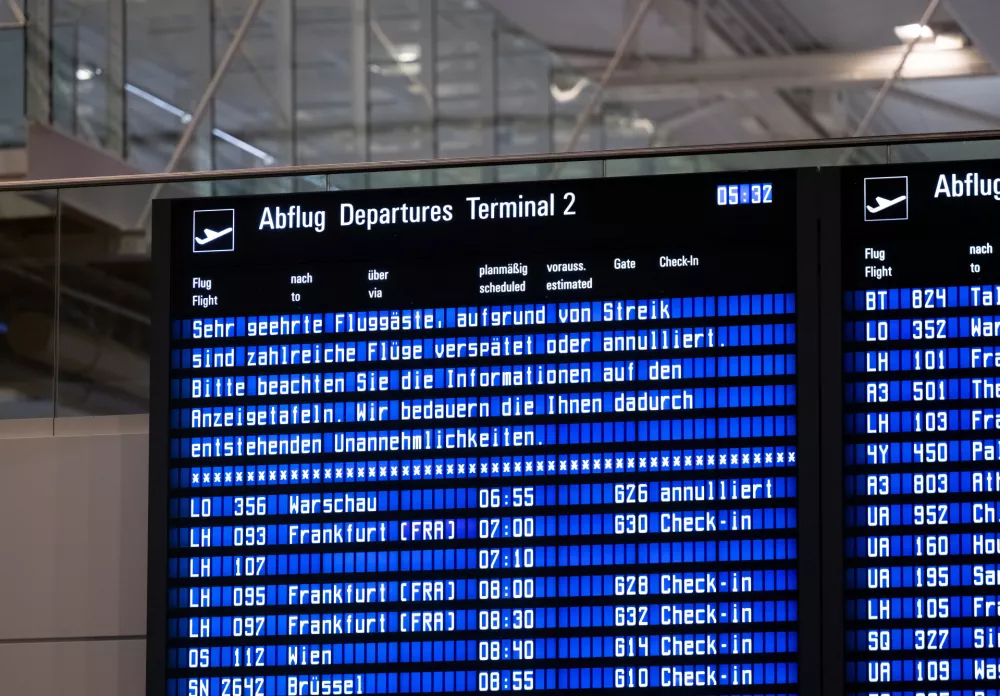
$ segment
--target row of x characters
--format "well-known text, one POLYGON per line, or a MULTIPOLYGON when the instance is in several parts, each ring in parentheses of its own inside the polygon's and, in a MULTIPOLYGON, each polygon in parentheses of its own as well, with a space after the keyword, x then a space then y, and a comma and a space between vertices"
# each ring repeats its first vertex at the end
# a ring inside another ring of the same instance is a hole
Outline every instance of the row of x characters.
POLYGON ((505 305, 428 309, 409 309, 208 318, 173 320, 172 337, 176 339, 209 339, 349 333, 385 333, 457 328, 488 328, 641 321, 660 321, 683 318, 750 316, 790 314, 795 312, 795 296, 789 293, 676 298, 505 305))
MULTIPOLYGON (((391 460, 293 464, 193 467, 170 468, 170 489, 280 485, 295 485, 325 482, 363 483, 369 481, 402 481, 491 478, 495 477, 608 475, 637 472, 685 472, 796 467, 797 457, 794 445, 768 447, 716 448, 705 449, 566 453, 554 455, 391 460)), ((675 499, 681 500, 683 496, 704 494, 704 489, 683 492, 672 486, 675 499)), ((887 444, 871 445, 873 457, 884 447, 887 456, 892 446, 887 444)))

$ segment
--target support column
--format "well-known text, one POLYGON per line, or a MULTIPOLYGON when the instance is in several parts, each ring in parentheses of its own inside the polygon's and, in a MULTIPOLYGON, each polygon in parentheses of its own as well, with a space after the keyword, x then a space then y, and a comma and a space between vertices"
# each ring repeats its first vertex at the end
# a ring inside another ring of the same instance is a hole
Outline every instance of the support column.
POLYGON ((295 10, 296 0, 278 0, 275 15, 276 26, 275 59, 276 83, 273 87, 275 94, 275 107, 279 112, 272 126, 275 130, 274 138, 276 149, 273 153, 277 164, 288 165, 297 163, 296 105, 295 100, 296 75, 295 70, 295 10))
POLYGON ((124 158, 126 154, 125 149, 126 132, 125 113, 125 93, 126 71, 125 60, 126 30, 126 0, 107 0, 107 8, 106 65, 104 69, 104 79, 106 95, 106 114, 107 122, 104 140, 104 147, 124 158))
POLYGON ((26 90, 26 115, 29 120, 47 124, 51 122, 52 63, 51 40, 52 0, 26 0, 26 16, 28 23, 26 30, 26 61, 25 68, 26 90))
POLYGON ((369 10, 367 0, 352 0, 351 9, 351 54, 350 58, 351 82, 351 112, 356 141, 356 161, 363 162, 370 160, 369 103, 369 10))

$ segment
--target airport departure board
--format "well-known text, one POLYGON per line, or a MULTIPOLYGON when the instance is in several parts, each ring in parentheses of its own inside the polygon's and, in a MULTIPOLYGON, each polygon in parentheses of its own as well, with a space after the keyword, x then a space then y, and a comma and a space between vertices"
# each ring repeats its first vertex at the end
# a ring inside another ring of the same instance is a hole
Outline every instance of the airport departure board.
POLYGON ((1000 265, 994 258, 1000 251, 1000 166, 989 161, 900 167, 874 172, 854 168, 845 174, 842 199, 844 450, 844 538, 846 689, 850 695, 996 695, 1000 646, 997 593, 1000 472, 997 465, 1000 385, 1000 265))
POLYGON ((153 213, 159 291, 151 455, 149 694, 177 696, 641 691, 666 689, 689 694, 797 695, 817 675, 818 595, 818 472, 814 224, 801 223, 802 173, 781 171, 159 201, 153 213))

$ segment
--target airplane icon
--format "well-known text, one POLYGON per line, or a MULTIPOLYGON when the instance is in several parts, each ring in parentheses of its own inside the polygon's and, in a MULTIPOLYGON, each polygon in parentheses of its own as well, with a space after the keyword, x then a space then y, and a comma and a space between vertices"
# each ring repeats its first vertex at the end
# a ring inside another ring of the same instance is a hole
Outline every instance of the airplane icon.
POLYGON ((199 245, 204 245, 211 242, 232 232, 234 227, 229 227, 220 231, 211 230, 211 229, 205 227, 203 231, 204 237, 195 237, 195 242, 199 245))
POLYGON ((232 252, 235 248, 235 210, 231 209, 218 209, 198 210, 194 211, 192 231, 192 253, 232 252))
POLYGON ((888 221, 893 220, 900 221, 909 219, 908 176, 890 176, 888 177, 870 177, 864 179, 864 219, 871 222, 888 221), (867 204, 874 198, 874 204, 867 204))
POLYGON ((877 206, 866 206, 868 211, 873 214, 879 213, 906 200, 906 195, 903 195, 891 200, 881 197, 876 197, 877 206))

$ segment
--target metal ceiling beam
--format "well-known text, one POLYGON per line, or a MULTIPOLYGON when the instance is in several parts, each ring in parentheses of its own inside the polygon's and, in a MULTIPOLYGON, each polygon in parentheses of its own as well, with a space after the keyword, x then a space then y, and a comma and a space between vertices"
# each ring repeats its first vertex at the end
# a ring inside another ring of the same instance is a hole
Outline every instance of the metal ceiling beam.
POLYGON ((1000 4, 993 0, 947 0, 946 5, 950 13, 966 35, 970 38, 983 54, 989 57, 996 69, 1000 72, 1000 33, 996 30, 1000 24, 1000 4))
MULTIPOLYGON (((906 67, 920 38, 919 31, 918 35, 909 40, 893 71, 885 80, 876 95, 872 103, 854 132, 853 137, 859 137, 865 135, 873 120, 881 109, 886 97, 897 81, 901 78, 906 67)), ((919 21, 918 26, 923 27, 928 25, 931 18, 942 0, 929 0, 929 3, 919 21)), ((845 164, 850 157, 851 151, 843 153, 838 163, 845 164)))
MULTIPOLYGON (((165 173, 173 173, 191 142, 202 120, 206 114, 219 88, 243 41, 246 37, 262 5, 265 0, 251 0, 241 23, 216 68, 180 138, 164 170, 165 173)), ((145 226, 152 209, 152 202, 159 194, 161 186, 157 185, 153 191, 135 226, 138 230, 145 226)))
POLYGON ((588 123, 590 117, 602 99, 606 88, 613 76, 626 52, 629 48, 635 35, 638 32, 653 0, 641 0, 634 12, 626 28, 621 37, 613 55, 600 76, 597 87, 591 95, 587 103, 577 116, 574 127, 565 150, 569 152, 575 150, 581 136, 588 123))
POLYGON ((906 102, 912 105, 937 111, 945 115, 978 123, 984 126, 995 129, 1000 128, 1000 116, 970 108, 953 102, 939 99, 911 91, 894 88, 888 98, 906 102))
MULTIPOLYGON (((817 123, 798 110, 781 94, 772 90, 759 90, 746 95, 746 108, 764 123, 774 137, 789 139, 810 139, 829 135, 817 123)), ((656 0, 652 8, 668 25, 680 28, 693 27, 697 21, 695 17, 696 9, 684 0, 656 0)), ((715 58, 730 58, 744 60, 739 51, 710 26, 705 26, 704 55, 715 58)), ((665 81, 662 75, 660 81, 651 83, 648 79, 643 88, 638 90, 632 89, 628 99, 638 95, 637 101, 643 100, 643 96, 659 88, 665 81)), ((714 95, 695 90, 687 89, 685 94, 677 98, 687 99, 714 95)), ((722 91, 714 91, 715 95, 741 97, 722 91)), ((613 83, 611 91, 617 90, 613 83)), ((625 95, 615 95, 621 98, 625 95)))
MULTIPOLYGON (((793 56, 751 57, 665 64, 650 68, 620 69, 607 89, 618 98, 633 100, 687 99, 694 95, 719 95, 742 98, 765 94, 769 90, 853 83, 879 83, 891 78, 897 69, 906 47, 901 46, 864 52, 840 54, 801 54, 793 56)), ((994 75, 995 71, 988 58, 974 48, 951 50, 938 50, 928 47, 915 49, 898 75, 900 80, 914 80, 994 75)))

